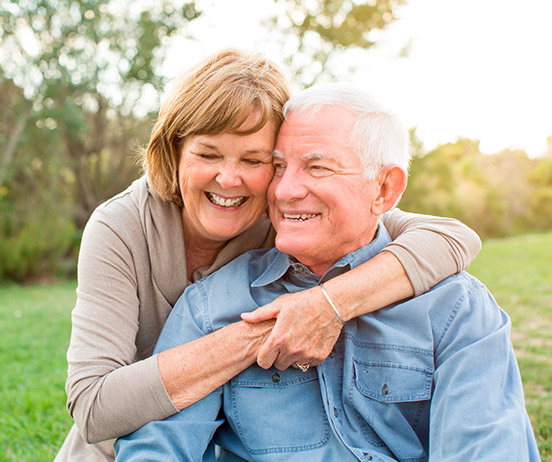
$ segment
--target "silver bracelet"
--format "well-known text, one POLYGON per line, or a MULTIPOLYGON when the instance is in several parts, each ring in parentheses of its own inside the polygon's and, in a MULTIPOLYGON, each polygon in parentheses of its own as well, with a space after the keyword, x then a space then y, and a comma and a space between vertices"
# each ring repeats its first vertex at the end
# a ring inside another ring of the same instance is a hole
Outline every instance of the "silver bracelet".
POLYGON ((340 315, 335 306, 331 300, 322 283, 319 287, 321 288, 323 294, 330 305, 339 319, 343 325, 345 325, 345 321, 343 319, 340 315))

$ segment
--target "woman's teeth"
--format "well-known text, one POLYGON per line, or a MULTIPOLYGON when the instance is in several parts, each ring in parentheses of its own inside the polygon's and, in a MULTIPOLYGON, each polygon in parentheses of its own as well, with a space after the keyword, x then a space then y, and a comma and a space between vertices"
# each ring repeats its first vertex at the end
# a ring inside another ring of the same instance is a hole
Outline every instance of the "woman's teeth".
POLYGON ((315 214, 288 214, 284 213, 283 215, 284 219, 295 220, 304 221, 315 217, 317 215, 315 214))
POLYGON ((229 199, 231 198, 224 198, 213 193, 207 192, 206 195, 210 201, 214 204, 225 207, 234 207, 242 205, 248 198, 247 196, 243 196, 238 198, 229 199))

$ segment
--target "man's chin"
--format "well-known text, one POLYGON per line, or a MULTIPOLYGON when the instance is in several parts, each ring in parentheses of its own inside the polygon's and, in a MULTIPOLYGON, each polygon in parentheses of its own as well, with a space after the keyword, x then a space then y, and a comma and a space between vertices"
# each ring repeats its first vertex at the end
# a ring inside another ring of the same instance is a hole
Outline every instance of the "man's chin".
POLYGON ((290 255, 294 257, 300 261, 304 260, 306 256, 313 252, 312 246, 308 243, 308 239, 306 236, 298 237, 293 237, 289 236, 279 237, 277 234, 276 241, 276 247, 282 252, 290 255))

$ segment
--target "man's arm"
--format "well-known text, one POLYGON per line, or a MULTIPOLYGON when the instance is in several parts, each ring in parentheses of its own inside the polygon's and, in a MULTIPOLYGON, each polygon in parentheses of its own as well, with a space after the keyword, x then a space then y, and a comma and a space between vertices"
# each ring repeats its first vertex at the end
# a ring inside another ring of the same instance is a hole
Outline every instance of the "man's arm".
POLYGON ((510 460, 521 461, 540 461, 534 436, 525 408, 522 382, 510 338, 510 319, 498 306, 488 291, 477 281, 472 279, 468 291, 459 298, 441 332, 435 332, 436 342, 434 386, 430 415, 430 460, 463 461, 469 460, 486 461, 510 460))

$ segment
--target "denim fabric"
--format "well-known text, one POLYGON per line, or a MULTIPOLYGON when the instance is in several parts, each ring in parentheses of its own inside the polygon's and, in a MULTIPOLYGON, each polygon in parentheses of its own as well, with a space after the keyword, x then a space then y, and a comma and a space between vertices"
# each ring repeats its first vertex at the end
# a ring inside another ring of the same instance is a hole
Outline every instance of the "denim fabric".
MULTIPOLYGON (((540 461, 525 406, 520 376, 510 340, 510 321, 481 283, 465 272, 447 279, 426 294, 348 321, 330 357, 319 366, 304 373, 294 368, 283 371, 252 366, 196 404, 163 421, 152 422, 116 443, 117 460, 200 461, 359 461, 540 461)), ((323 282, 368 260, 381 250, 390 239, 381 224, 376 239, 370 244, 342 258, 321 279, 289 256, 275 249, 250 252, 187 289, 173 310, 160 337, 156 352, 196 339, 238 319, 241 312, 257 309, 282 294, 296 292, 323 282)))

